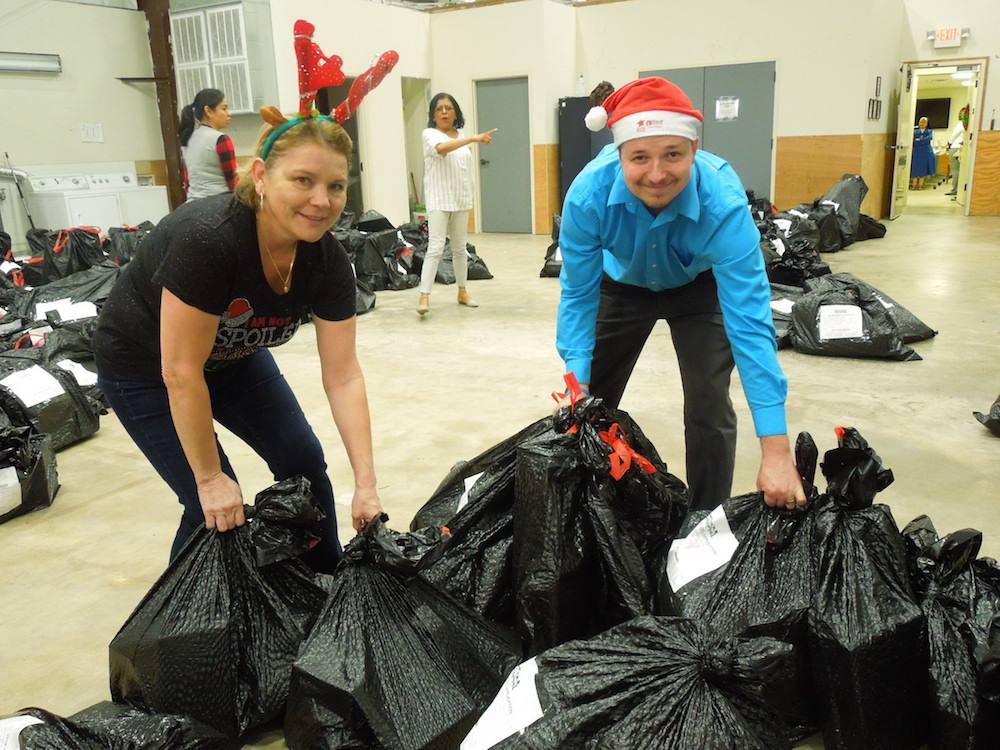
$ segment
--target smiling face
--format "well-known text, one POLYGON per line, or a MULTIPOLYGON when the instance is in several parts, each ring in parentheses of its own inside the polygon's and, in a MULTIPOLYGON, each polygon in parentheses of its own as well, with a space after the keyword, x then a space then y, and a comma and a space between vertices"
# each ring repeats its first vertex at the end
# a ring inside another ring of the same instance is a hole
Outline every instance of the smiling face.
POLYGON ((665 135, 631 139, 621 144, 619 154, 625 182, 630 191, 638 198, 655 214, 665 207, 682 192, 689 182, 699 140, 692 140, 679 136, 665 135))
POLYGON ((265 196, 259 214, 261 225, 274 249, 283 246, 293 245, 297 241, 316 242, 333 226, 346 205, 349 170, 347 156, 329 146, 309 140, 305 140, 284 151, 267 169, 259 157, 253 164, 252 172, 257 193, 265 196))

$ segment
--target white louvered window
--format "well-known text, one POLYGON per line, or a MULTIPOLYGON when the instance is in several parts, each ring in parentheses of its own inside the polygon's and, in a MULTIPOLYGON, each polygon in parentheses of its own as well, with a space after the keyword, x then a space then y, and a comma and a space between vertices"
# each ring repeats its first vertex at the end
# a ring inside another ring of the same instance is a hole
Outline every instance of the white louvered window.
POLYGON ((216 88, 225 93, 231 113, 237 114, 253 112, 242 5, 237 4, 171 14, 171 33, 179 103, 190 104, 200 89, 209 87, 216 88))

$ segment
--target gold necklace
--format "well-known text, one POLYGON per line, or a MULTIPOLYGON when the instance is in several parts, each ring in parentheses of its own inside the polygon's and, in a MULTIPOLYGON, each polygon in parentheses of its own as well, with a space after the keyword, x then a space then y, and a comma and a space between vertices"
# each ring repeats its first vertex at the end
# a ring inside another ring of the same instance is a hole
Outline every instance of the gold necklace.
POLYGON ((293 256, 288 269, 287 274, 282 274, 271 253, 267 244, 264 240, 262 235, 258 234, 259 240, 282 283, 283 293, 287 293, 290 288, 290 281, 297 252, 297 245, 293 252, 293 256))

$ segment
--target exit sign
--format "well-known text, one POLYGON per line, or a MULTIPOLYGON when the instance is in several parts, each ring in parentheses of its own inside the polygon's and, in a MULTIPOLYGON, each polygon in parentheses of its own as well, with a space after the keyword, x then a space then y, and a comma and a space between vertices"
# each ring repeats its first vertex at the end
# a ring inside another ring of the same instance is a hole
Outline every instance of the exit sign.
POLYGON ((940 28, 936 30, 934 45, 935 48, 951 47, 958 47, 962 44, 961 27, 953 27, 951 28, 940 28))

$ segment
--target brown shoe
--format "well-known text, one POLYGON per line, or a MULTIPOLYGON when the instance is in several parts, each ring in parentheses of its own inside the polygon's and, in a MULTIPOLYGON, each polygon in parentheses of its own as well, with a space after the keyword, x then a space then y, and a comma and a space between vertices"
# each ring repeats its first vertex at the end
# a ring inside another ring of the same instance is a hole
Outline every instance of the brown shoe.
POLYGON ((457 299, 459 304, 464 305, 471 308, 475 308, 479 306, 477 302, 468 294, 465 287, 460 287, 458 291, 458 295, 457 299))
POLYGON ((418 305, 416 309, 417 313, 421 315, 426 314, 429 310, 429 294, 425 294, 421 293, 419 298, 418 305))

